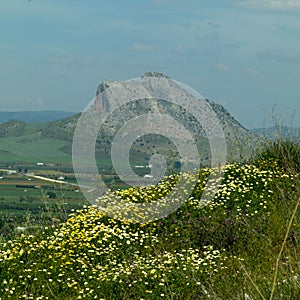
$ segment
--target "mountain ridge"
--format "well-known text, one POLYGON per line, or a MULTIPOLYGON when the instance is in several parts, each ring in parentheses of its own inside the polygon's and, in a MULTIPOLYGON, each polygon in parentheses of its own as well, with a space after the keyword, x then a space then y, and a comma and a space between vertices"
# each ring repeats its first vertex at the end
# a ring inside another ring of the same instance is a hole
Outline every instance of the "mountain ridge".
MULTIPOLYGON (((96 142, 96 153, 110 157, 110 146, 115 135, 122 126, 135 117, 155 113, 161 115, 167 114, 176 121, 184 125, 192 135, 202 156, 205 157, 204 164, 209 163, 210 148, 209 141, 203 127, 196 118, 183 107, 167 100, 162 100, 165 94, 171 97, 181 95, 185 96, 186 90, 179 86, 174 82, 170 81, 166 75, 156 72, 147 72, 140 77, 146 81, 150 77, 157 77, 166 81, 162 86, 161 99, 146 98, 142 99, 136 98, 144 90, 137 84, 129 88, 133 98, 138 100, 129 102, 124 105, 117 101, 125 95, 128 90, 125 82, 104 81, 97 86, 96 93, 96 97, 90 109, 98 113, 107 113, 108 117, 102 126, 96 142), (113 103, 111 99, 115 99, 117 102, 113 103)), ((241 152, 245 153, 250 151, 244 149, 240 150, 251 140, 255 138, 251 131, 247 129, 232 116, 226 108, 216 102, 206 99, 194 98, 201 107, 208 106, 213 110, 217 117, 222 128, 225 138, 229 155, 236 158, 241 156, 241 152)), ((165 137, 148 137, 140 137, 132 144, 132 151, 136 157, 149 157, 155 154, 161 154, 168 157, 176 157, 177 160, 178 152, 165 137), (171 150, 165 150, 169 146, 171 150)), ((59 139, 63 139, 71 143, 73 136, 80 114, 68 118, 54 122, 50 122, 42 130, 42 135, 49 138, 59 139)), ((63 149, 71 155, 71 145, 63 149)), ((143 160, 138 163, 144 163, 143 160)))
POLYGON ((75 112, 64 111, 50 110, 44 110, 40 111, 0 111, 0 124, 2 124, 11 120, 21 121, 29 123, 42 123, 59 120, 70 116, 76 114, 75 112))

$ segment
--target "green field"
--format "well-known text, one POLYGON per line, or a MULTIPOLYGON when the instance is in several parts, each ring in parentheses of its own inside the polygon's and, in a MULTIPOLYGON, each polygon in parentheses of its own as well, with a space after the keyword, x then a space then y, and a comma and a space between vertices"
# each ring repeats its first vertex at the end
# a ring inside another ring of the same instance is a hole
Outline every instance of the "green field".
POLYGON ((0 139, 0 162, 3 163, 10 164, 18 162, 24 162, 35 163, 39 162, 50 163, 71 163, 71 156, 61 151, 61 148, 67 144, 63 141, 58 140, 43 138, 39 138, 38 133, 29 133, 31 134, 23 135, 20 137, 8 137, 0 139))
MULTIPOLYGON (((21 173, 25 171, 47 176, 52 177, 63 172, 72 172, 71 156, 61 151, 61 147, 65 146, 65 142, 53 139, 41 138, 37 131, 44 125, 38 124, 26 124, 26 133, 19 136, 0 138, 0 168, 14 170, 20 172, 17 174, 7 175, 7 172, 0 172, 1 177, 3 177, 0 181, 0 212, 3 226, 3 219, 7 228, 7 224, 22 225, 28 218, 39 219, 44 218, 46 221, 50 216, 62 218, 62 212, 68 211, 72 208, 78 208, 84 202, 83 197, 80 193, 76 193, 67 187, 55 186, 55 185, 33 179, 28 180, 27 176, 21 173), (37 166, 41 162, 45 164, 42 166, 37 166), (58 210, 58 205, 63 206, 58 210), (68 205, 63 203, 69 203, 68 205)), ((5 227, 1 229, 7 233, 8 230, 5 227)))

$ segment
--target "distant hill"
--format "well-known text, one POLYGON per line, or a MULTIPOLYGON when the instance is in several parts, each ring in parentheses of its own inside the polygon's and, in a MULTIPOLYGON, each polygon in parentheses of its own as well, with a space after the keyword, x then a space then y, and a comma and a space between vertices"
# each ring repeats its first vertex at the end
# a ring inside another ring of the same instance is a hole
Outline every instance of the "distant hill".
POLYGON ((26 132, 26 123, 22 121, 11 120, 7 122, 6 123, 0 124, 0 136, 1 138, 6 137, 11 137, 24 135, 26 132))
POLYGON ((11 120, 16 120, 31 123, 41 123, 54 121, 69 117, 75 114, 74 112, 58 111, 20 111, 14 112, 4 111, 0 111, 0 124, 7 122, 11 120))
POLYGON ((283 138, 293 140, 300 141, 300 127, 280 126, 271 126, 273 127, 252 129, 251 131, 256 135, 260 137, 264 137, 270 139, 274 139, 283 138))

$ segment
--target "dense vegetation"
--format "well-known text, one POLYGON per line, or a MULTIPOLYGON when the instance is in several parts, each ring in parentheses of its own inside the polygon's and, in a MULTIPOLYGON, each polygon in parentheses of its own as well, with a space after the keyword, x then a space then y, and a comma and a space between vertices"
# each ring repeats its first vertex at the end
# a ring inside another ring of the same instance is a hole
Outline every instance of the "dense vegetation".
MULTIPOLYGON (((217 193, 208 205, 202 208, 201 197, 210 169, 202 169, 196 186, 189 198, 176 212, 158 221, 140 224, 119 221, 108 217, 92 206, 71 213, 66 222, 44 229, 40 232, 31 235, 24 233, 2 244, 0 251, 0 299, 216 299, 300 299, 300 254, 299 250, 300 228, 298 205, 300 201, 300 189, 299 176, 300 154, 299 146, 285 141, 276 141, 255 158, 245 164, 230 164, 223 167, 224 178, 217 193)), ((178 175, 172 175, 156 186, 147 188, 135 188, 114 192, 127 201, 140 202, 155 200, 170 190, 178 175)))

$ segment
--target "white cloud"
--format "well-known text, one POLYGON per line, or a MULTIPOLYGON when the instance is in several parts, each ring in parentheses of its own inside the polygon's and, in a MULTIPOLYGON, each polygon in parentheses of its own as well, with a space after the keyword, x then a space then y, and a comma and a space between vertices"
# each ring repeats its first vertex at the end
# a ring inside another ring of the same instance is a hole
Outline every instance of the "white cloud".
POLYGON ((214 69, 215 69, 222 72, 228 72, 230 71, 229 67, 228 67, 223 63, 218 63, 213 65, 214 69))
POLYGON ((132 45, 131 49, 137 51, 151 51, 156 50, 156 47, 155 46, 147 45, 139 43, 136 43, 132 45))
POLYGON ((289 11, 300 10, 300 0, 242 0, 237 2, 237 5, 241 7, 253 9, 269 10, 276 11, 289 11))

